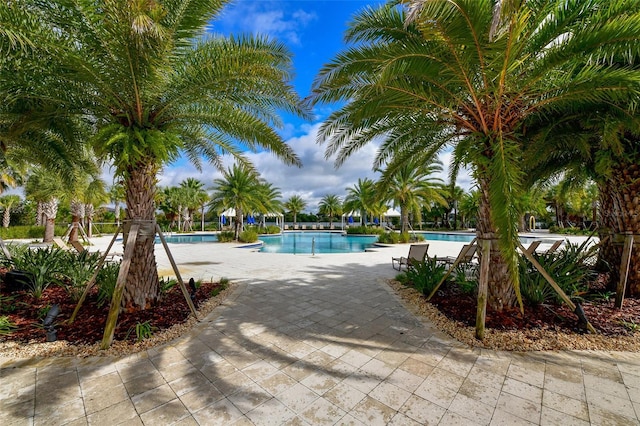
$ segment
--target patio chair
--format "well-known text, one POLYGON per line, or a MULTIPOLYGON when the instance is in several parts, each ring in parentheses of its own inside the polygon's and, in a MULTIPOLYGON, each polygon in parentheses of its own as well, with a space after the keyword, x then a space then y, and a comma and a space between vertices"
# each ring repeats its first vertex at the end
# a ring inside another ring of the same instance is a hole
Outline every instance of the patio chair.
POLYGON ((414 244, 410 246, 410 248, 407 257, 392 257, 392 267, 400 272, 403 264, 407 268, 411 267, 413 263, 418 262, 423 262, 427 255, 429 244, 414 244))
POLYGON ((436 261, 450 266, 454 265, 471 264, 475 255, 477 251, 477 245, 473 244, 465 244, 462 248, 460 252, 457 257, 448 256, 446 257, 435 257, 436 261))

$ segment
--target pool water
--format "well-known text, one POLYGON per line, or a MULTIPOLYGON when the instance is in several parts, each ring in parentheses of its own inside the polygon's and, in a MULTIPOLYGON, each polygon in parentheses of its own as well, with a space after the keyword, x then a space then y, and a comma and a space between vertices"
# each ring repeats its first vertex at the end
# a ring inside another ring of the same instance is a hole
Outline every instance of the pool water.
MULTIPOLYGON (((193 243, 214 242, 218 241, 217 235, 213 234, 192 234, 188 235, 173 235, 169 236, 165 235, 166 243, 193 243)), ((155 241, 156 245, 161 243, 159 237, 156 237, 155 241)))
POLYGON ((377 240, 378 236, 362 236, 344 235, 340 233, 318 232, 296 232, 290 233, 289 232, 279 235, 268 235, 260 236, 259 239, 265 243, 260 252, 304 254, 343 253, 362 252, 371 247, 377 240))
MULTIPOLYGON (((471 242, 477 236, 474 234, 463 234, 449 233, 427 232, 417 232, 416 234, 422 235, 426 241, 438 241, 461 242, 471 242)), ((523 244, 531 242, 537 238, 530 237, 526 237, 520 236, 520 240, 523 244)))

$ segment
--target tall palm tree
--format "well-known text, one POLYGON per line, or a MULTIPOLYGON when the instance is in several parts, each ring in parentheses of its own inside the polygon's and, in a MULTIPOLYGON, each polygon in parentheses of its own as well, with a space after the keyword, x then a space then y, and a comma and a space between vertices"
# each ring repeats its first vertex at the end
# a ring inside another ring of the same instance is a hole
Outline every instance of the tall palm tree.
POLYGON ((108 192, 110 200, 114 205, 114 217, 116 221, 116 225, 120 227, 120 218, 121 204, 125 199, 124 187, 121 181, 117 180, 119 181, 114 181, 113 185, 111 185, 108 192))
POLYGON ((41 204, 42 208, 42 212, 45 219, 44 224, 45 228, 43 242, 52 242, 55 234, 55 223, 58 211, 59 201, 70 194, 63 180, 60 176, 40 168, 35 168, 27 178, 25 186, 25 192, 26 196, 41 204))
POLYGON ((243 216, 247 213, 258 211, 263 211, 265 208, 265 193, 259 177, 255 170, 242 165, 235 164, 224 172, 222 178, 215 179, 210 203, 213 209, 219 212, 231 208, 235 209, 234 238, 238 239, 242 230, 243 224, 243 216))
POLYGON ((409 222, 409 213, 413 213, 415 217, 419 217, 422 208, 431 209, 431 203, 434 202, 446 207, 448 203, 444 196, 441 179, 433 177, 433 174, 442 170, 439 164, 421 164, 420 162, 410 161, 399 167, 384 170, 378 186, 378 192, 383 194, 385 198, 393 201, 395 207, 399 207, 401 215, 401 232, 408 232, 409 222))
POLYGON ((265 226, 266 222, 266 218, 268 215, 279 214, 283 211, 283 204, 281 200, 282 193, 279 188, 275 187, 271 183, 262 181, 259 184, 258 190, 262 193, 260 197, 262 201, 260 210, 256 210, 257 213, 260 213, 262 218, 261 225, 265 226))
POLYGON ((359 211, 361 223, 366 220, 367 216, 375 210, 376 201, 385 201, 377 196, 375 182, 368 178, 359 178, 356 184, 352 187, 346 188, 347 194, 344 201, 344 211, 348 212, 359 211))
POLYGON ((326 155, 337 154, 337 165, 341 164, 354 152, 375 138, 385 138, 374 167, 394 156, 397 166, 416 155, 432 155, 452 145, 455 163, 470 165, 481 194, 477 225, 477 240, 490 243, 489 304, 495 311, 515 305, 517 292, 517 227, 519 216, 514 203, 523 188, 522 153, 527 120, 542 117, 551 112, 587 110, 603 101, 638 95, 637 76, 631 70, 595 63, 584 64, 583 58, 625 49, 635 56, 640 45, 635 16, 626 12, 633 2, 622 0, 565 1, 424 0, 413 10, 411 21, 394 2, 376 9, 367 8, 348 27, 346 39, 354 44, 323 68, 315 82, 310 100, 312 104, 350 100, 324 122, 319 134, 319 141, 328 141, 326 155))
POLYGON ((334 217, 342 214, 342 201, 337 195, 333 194, 324 195, 319 203, 319 213, 324 216, 328 217, 331 228, 334 217))
POLYGON ((10 224, 11 213, 11 209, 20 204, 22 200, 20 196, 12 194, 13 195, 7 195, 0 197, 0 206, 4 208, 3 216, 2 221, 2 225, 4 228, 8 228, 10 224))
POLYGON ((297 214, 303 211, 307 205, 307 201, 303 200, 301 196, 297 195, 293 195, 283 203, 285 210, 293 214, 294 227, 297 223, 297 214))
POLYGON ((149 229, 136 242, 123 297, 124 305, 131 308, 145 308, 159 296, 159 288, 153 234, 155 214, 154 198, 158 170, 182 153, 199 168, 203 157, 219 167, 221 154, 230 154, 245 162, 244 150, 270 150, 288 164, 300 165, 298 158, 271 126, 280 126, 279 111, 307 116, 289 82, 291 78, 291 56, 284 45, 260 36, 204 36, 207 28, 220 13, 227 0, 197 0, 186 2, 164 0, 132 2, 99 0, 91 2, 33 1, 28 9, 45 24, 38 29, 45 34, 32 37, 36 42, 27 48, 40 52, 38 40, 42 39, 42 55, 34 57, 22 68, 35 70, 24 83, 20 78, 14 85, 38 81, 31 90, 31 97, 58 100, 56 115, 88 115, 99 131, 90 141, 99 156, 112 162, 124 183, 127 203, 127 221, 137 221, 149 229))
MULTIPOLYGON (((208 195, 204 187, 204 183, 194 178, 190 177, 180 183, 180 187, 184 194, 186 215, 185 216, 185 222, 183 225, 183 230, 191 229, 193 225, 193 217, 196 209, 201 208, 205 205, 208 200, 208 195)), ((204 215, 201 216, 202 226, 204 228, 204 215)))

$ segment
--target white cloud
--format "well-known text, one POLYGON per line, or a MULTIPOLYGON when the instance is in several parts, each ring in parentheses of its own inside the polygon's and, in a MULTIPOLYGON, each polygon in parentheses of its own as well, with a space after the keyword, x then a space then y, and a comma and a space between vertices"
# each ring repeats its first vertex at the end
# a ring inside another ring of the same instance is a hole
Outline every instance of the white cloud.
POLYGON ((318 18, 316 14, 312 12, 310 13, 300 9, 291 11, 283 8, 279 2, 246 2, 239 6, 235 7, 231 6, 224 9, 219 25, 230 28, 235 32, 240 32, 271 36, 278 39, 284 40, 293 45, 301 45, 300 33, 308 24, 318 18))
MULTIPOLYGON (((294 195, 300 195, 308 204, 306 212, 315 212, 319 201, 326 194, 336 194, 343 198, 346 194, 346 188, 355 185, 359 178, 369 178, 376 180, 379 174, 372 172, 372 166, 379 144, 372 142, 353 154, 339 169, 335 169, 333 159, 326 160, 324 154, 325 146, 316 144, 316 137, 320 124, 305 125, 306 133, 301 136, 290 138, 287 142, 301 159, 303 166, 299 168, 286 165, 270 152, 250 153, 245 154, 255 166, 262 178, 279 188, 285 200, 294 195)), ((211 187, 215 178, 221 177, 221 173, 209 164, 203 164, 203 172, 198 172, 193 166, 188 165, 167 166, 159 177, 159 185, 164 186, 175 186, 188 177, 194 177, 202 181, 207 188, 211 187)), ((468 170, 461 170, 457 184, 468 191, 472 183, 468 170)), ((448 166, 451 156, 450 152, 441 155, 444 170, 437 176, 448 182, 448 166)), ((226 158, 224 162, 226 167, 232 164, 232 158, 226 158)))

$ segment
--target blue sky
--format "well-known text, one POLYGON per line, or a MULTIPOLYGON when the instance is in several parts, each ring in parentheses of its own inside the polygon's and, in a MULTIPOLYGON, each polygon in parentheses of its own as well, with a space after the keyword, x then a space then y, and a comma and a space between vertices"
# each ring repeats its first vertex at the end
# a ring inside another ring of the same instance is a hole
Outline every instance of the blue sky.
MULTIPOLYGON (((295 76, 294 85, 301 97, 307 96, 314 78, 321 67, 346 47, 343 41, 344 31, 356 12, 368 6, 374 7, 384 2, 374 1, 344 0, 323 1, 301 0, 293 1, 237 0, 224 9, 219 19, 212 23, 212 31, 225 34, 262 34, 276 39, 286 44, 294 56, 295 76)), ((295 117, 284 116, 285 126, 280 133, 301 159, 303 168, 287 167, 270 153, 247 154, 263 177, 280 189, 285 200, 293 195, 301 195, 308 203, 307 211, 316 211, 318 202, 325 194, 336 194, 342 197, 346 194, 345 188, 353 186, 359 178, 377 178, 370 168, 378 145, 370 144, 355 154, 342 166, 336 170, 332 161, 324 159, 324 147, 315 143, 316 133, 321 122, 336 106, 326 105, 314 110, 315 118, 312 122, 305 122, 295 117)), ((188 177, 196 177, 208 186, 221 174, 211 166, 205 165, 201 174, 186 162, 180 161, 166 167, 160 178, 159 184, 163 186, 176 185, 188 177)), ((464 187, 469 187, 466 175, 459 183, 464 187)), ((446 172, 441 177, 446 180, 446 172)), ((443 161, 447 164, 446 155, 443 161)))

